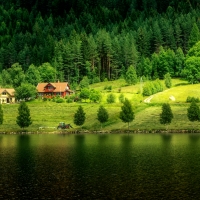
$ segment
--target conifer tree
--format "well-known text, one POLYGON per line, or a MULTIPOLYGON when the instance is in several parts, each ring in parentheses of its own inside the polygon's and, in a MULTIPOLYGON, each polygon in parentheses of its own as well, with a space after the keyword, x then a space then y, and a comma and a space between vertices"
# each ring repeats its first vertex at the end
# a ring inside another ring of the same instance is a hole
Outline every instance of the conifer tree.
POLYGON ((18 114, 17 119, 16 121, 19 126, 24 129, 26 127, 27 127, 32 124, 31 116, 30 115, 30 111, 26 103, 25 102, 21 102, 18 109, 18 114))
POLYGON ((0 124, 3 124, 3 114, 2 105, 0 103, 0 124))
POLYGON ((173 118, 173 114, 170 106, 169 103, 164 103, 162 106, 162 113, 160 115, 160 123, 166 125, 170 124, 173 118))
POLYGON ((119 117, 123 122, 128 123, 128 130, 129 128, 129 123, 133 121, 135 117, 134 114, 132 106, 129 100, 127 99, 125 99, 121 108, 120 116, 119 117))
POLYGON ((126 73, 125 80, 129 85, 133 85, 137 83, 137 76, 135 68, 131 65, 129 66, 131 67, 129 67, 127 72, 126 73))
POLYGON ((166 73, 168 74, 165 74, 164 78, 165 76, 165 85, 167 88, 171 88, 172 84, 170 73, 166 73))
POLYGON ((101 123, 101 127, 102 129, 102 124, 108 121, 109 116, 107 110, 101 105, 98 110, 97 117, 98 117, 98 121, 101 123))
POLYGON ((199 29, 196 23, 194 23, 190 34, 188 43, 189 47, 190 48, 200 40, 200 34, 199 29))
POLYGON ((85 118, 85 113, 82 107, 83 106, 79 106, 77 111, 74 115, 74 124, 77 124, 75 125, 80 126, 84 124, 85 120, 86 116, 85 118))

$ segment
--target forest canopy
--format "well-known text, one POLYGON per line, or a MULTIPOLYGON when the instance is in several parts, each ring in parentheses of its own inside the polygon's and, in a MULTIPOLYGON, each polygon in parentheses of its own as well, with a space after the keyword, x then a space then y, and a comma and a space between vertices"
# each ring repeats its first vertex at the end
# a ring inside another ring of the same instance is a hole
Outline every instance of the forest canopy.
POLYGON ((43 0, 32 1, 20 0, 1 0, 0 11, 0 63, 1 85, 13 85, 12 81, 7 80, 12 74, 14 67, 21 70, 26 76, 25 81, 32 83, 34 79, 29 78, 30 72, 32 70, 46 81, 45 76, 42 69, 48 66, 51 73, 51 81, 67 81, 73 83, 79 84, 83 77, 87 76, 91 83, 107 79, 114 80, 124 76, 130 66, 134 66, 138 77, 144 76, 148 79, 164 78, 164 75, 168 73, 173 77, 182 76, 194 82, 199 82, 200 69, 195 68, 198 75, 194 77, 190 77, 192 63, 200 62, 199 58, 191 59, 188 58, 190 49, 199 41, 200 37, 199 31, 200 25, 200 5, 197 0, 109 0, 105 1, 101 0, 55 0, 51 1, 43 0))

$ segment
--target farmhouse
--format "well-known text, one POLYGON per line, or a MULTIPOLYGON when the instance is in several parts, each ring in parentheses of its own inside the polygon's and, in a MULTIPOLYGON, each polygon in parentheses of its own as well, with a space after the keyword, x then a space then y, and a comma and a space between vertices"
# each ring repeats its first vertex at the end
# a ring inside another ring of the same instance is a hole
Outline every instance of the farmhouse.
POLYGON ((70 87, 68 83, 66 82, 57 82, 53 83, 49 82, 50 83, 38 83, 37 87, 38 95, 38 96, 43 97, 50 98, 54 96, 58 96, 65 97, 67 95, 71 95, 69 94, 73 93, 70 89, 70 87))
POLYGON ((15 94, 14 96, 15 90, 13 89, 0 88, 0 104, 5 103, 15 103, 15 94))

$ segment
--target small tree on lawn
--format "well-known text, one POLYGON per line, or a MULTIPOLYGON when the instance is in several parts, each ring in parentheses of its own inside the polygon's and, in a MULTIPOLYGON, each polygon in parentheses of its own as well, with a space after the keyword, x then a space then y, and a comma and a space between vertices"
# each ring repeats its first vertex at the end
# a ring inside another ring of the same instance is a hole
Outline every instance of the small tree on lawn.
POLYGON ((82 107, 83 106, 79 106, 77 111, 74 116, 74 124, 76 124, 78 126, 82 126, 84 124, 85 120, 86 116, 85 118, 85 113, 82 107))
POLYGON ((190 106, 187 110, 187 115, 188 119, 192 122, 196 121, 200 121, 200 111, 199 107, 194 100, 193 100, 190 105, 190 106))
POLYGON ((165 74, 164 79, 165 77, 165 85, 167 88, 171 88, 172 84, 170 73, 166 73, 168 74, 165 74))
POLYGON ((0 124, 3 124, 3 114, 2 105, 0 103, 0 124))
POLYGON ((173 118, 173 114, 170 106, 169 103, 164 103, 162 106, 162 113, 160 115, 160 123, 165 125, 169 125, 171 122, 173 118))
POLYGON ((132 122, 135 116, 134 115, 133 109, 131 104, 129 100, 127 99, 125 99, 121 108, 120 116, 119 116, 122 121, 126 123, 128 123, 128 130, 129 128, 129 123, 132 122))
POLYGON ((24 129, 26 127, 27 127, 32 124, 32 121, 30 115, 30 111, 28 107, 25 102, 21 102, 18 109, 18 114, 17 119, 16 121, 19 126, 24 129))
POLYGON ((109 116, 107 110, 101 105, 98 110, 97 117, 98 117, 98 121, 101 123, 101 127, 102 129, 102 124, 108 121, 109 116))

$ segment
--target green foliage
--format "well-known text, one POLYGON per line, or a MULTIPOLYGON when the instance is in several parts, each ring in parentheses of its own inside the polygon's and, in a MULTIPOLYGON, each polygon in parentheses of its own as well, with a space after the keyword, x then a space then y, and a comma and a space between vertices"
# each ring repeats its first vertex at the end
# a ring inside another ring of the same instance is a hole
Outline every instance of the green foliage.
POLYGON ((127 99, 125 99, 121 108, 120 114, 119 118, 125 123, 128 123, 128 130, 129 128, 129 123, 133 121, 135 117, 134 114, 132 106, 129 100, 127 99))
POLYGON ((188 44, 189 44, 189 48, 190 48, 197 43, 200 39, 200 34, 199 29, 196 23, 194 23, 190 34, 188 44))
POLYGON ((187 116, 189 120, 193 122, 196 121, 200 121, 200 111, 199 107, 196 103, 195 101, 192 101, 189 108, 187 110, 187 116))
POLYGON ((93 89, 90 91, 90 96, 89 97, 90 101, 95 102, 100 102, 102 97, 101 93, 100 92, 100 91, 93 89))
POLYGON ((3 111, 1 103, 0 106, 0 125, 3 124, 3 111))
POLYGON ((110 103, 115 103, 116 99, 116 96, 115 95, 111 93, 112 94, 108 94, 107 96, 107 100, 106 98, 107 102, 107 103, 112 104, 110 103))
POLYGON ((119 96, 119 102, 123 103, 125 99, 124 94, 122 92, 119 96))
POLYGON ((57 98, 55 102, 58 103, 63 103, 64 101, 64 99, 62 98, 57 98))
MULTIPOLYGON (((9 69, 13 64, 18 63, 27 75, 25 80, 34 85, 36 84, 30 74, 27 70, 32 63, 35 67, 41 66, 45 63, 52 65, 55 70, 52 77, 51 69, 47 68, 47 74, 44 70, 40 69, 41 82, 63 81, 74 82, 78 83, 82 77, 87 76, 92 83, 102 80, 115 80, 121 77, 125 77, 128 66, 134 65, 138 76, 144 75, 150 79, 163 78, 164 74, 169 73, 173 76, 180 76, 181 59, 178 65, 174 53, 180 47, 184 53, 188 52, 188 49, 199 40, 199 6, 198 1, 183 1, 173 0, 163 1, 153 0, 149 1, 145 0, 141 1, 121 1, 117 0, 111 1, 75 1, 59 0, 50 2, 44 1, 31 1, 28 3, 23 0, 10 0, 1 2, 0 9, 1 12, 0 25, 0 71, 9 69)), ((15 88, 19 86, 19 81, 14 81, 15 88)), ((11 85, 8 80, 5 79, 4 85, 11 85)))
POLYGON ((25 79, 25 75, 23 70, 20 64, 18 63, 16 63, 12 65, 11 68, 8 69, 8 71, 10 75, 12 82, 13 87, 15 87, 15 88, 20 86, 24 81, 25 79))
POLYGON ((34 85, 27 83, 22 83, 21 86, 17 87, 15 90, 15 98, 18 100, 25 100, 25 101, 29 99, 35 99, 36 95, 37 95, 37 91, 34 85))
POLYGON ((104 123, 108 121, 109 116, 107 110, 101 105, 98 110, 97 115, 98 120, 101 124, 101 128, 102 127, 102 123, 104 123))
POLYGON ((79 106, 77 111, 74 115, 74 124, 78 126, 82 126, 84 124, 85 120, 86 116, 85 118, 85 113, 82 107, 83 106, 79 106))
POLYGON ((89 88, 89 80, 87 76, 84 76, 82 80, 81 80, 79 85, 81 89, 85 88, 89 88))
POLYGON ((160 123, 165 125, 170 124, 173 118, 173 114, 169 103, 164 103, 162 106, 162 111, 160 115, 160 123))
POLYGON ((131 65, 128 69, 127 73, 126 71, 125 81, 130 85, 135 85, 136 84, 138 80, 137 81, 137 76, 135 68, 131 65))
POLYGON ((149 96, 156 93, 163 91, 163 86, 160 80, 158 79, 154 80, 156 81, 149 81, 145 82, 144 86, 143 87, 143 93, 142 91, 143 96, 149 96))
POLYGON ((188 96, 186 100, 186 103, 191 103, 193 101, 197 103, 199 103, 200 101, 200 99, 198 97, 194 98, 196 97, 192 97, 188 96))
POLYGON ((25 77, 26 82, 27 82, 35 86, 37 86, 38 83, 40 83, 40 74, 37 68, 37 67, 32 64, 31 64, 26 72, 25 77))
POLYGON ((112 89, 112 85, 108 86, 107 84, 104 88, 104 90, 106 90, 111 91, 112 89))
POLYGON ((22 101, 19 106, 18 109, 18 115, 16 121, 16 122, 20 128, 23 128, 24 130, 24 128, 29 126, 33 123, 32 122, 30 114, 30 111, 28 107, 24 101, 22 101))
POLYGON ((85 100, 89 99, 90 95, 90 90, 87 88, 83 88, 80 93, 80 98, 85 100))
POLYGON ((41 82, 46 82, 46 83, 50 82, 54 82, 55 80, 56 71, 55 70, 51 65, 50 63, 43 63, 42 65, 38 67, 38 69, 40 73, 41 78, 41 82))
POLYGON ((165 85, 167 88, 171 88, 172 84, 172 82, 171 78, 170 73, 166 73, 168 74, 165 74, 164 79, 165 77, 165 85))
POLYGON ((200 57, 199 57, 191 56, 193 57, 188 57, 185 63, 185 67, 182 71, 182 76, 186 78, 186 81, 187 79, 189 83, 199 83, 200 79, 200 57))

